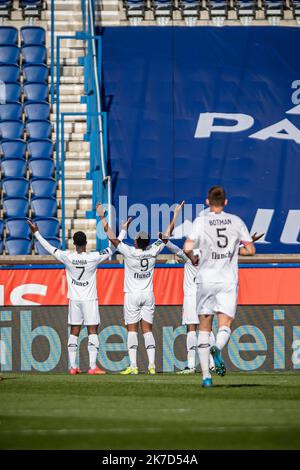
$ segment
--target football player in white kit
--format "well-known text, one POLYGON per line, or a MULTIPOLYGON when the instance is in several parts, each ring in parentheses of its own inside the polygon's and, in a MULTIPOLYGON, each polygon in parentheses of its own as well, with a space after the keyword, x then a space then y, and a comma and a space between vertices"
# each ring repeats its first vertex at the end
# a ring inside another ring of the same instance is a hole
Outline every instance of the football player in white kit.
MULTIPOLYGON (((187 331, 186 343, 187 351, 187 360, 188 364, 186 368, 178 373, 180 374, 188 374, 195 373, 196 369, 197 332, 199 323, 199 318, 197 314, 196 304, 197 288, 196 279, 198 268, 198 266, 194 266, 189 258, 185 254, 183 250, 169 240, 166 246, 170 251, 182 259, 184 263, 184 271, 183 288, 184 296, 182 314, 182 325, 186 325, 187 331)), ((210 346, 215 346, 215 336, 211 330, 210 337, 210 346)), ((210 355, 210 371, 214 371, 214 361, 212 355, 210 355)), ((193 254, 198 257, 200 253, 199 250, 193 250, 193 254)))
MULTIPOLYGON (((73 375, 82 373, 76 364, 76 360, 78 345, 78 339, 83 323, 87 328, 88 332, 89 374, 92 375, 105 374, 105 371, 96 366, 96 361, 99 348, 99 341, 97 332, 100 321, 98 302, 97 285, 97 281, 96 277, 98 265, 109 258, 113 254, 112 250, 108 248, 100 252, 86 252, 87 241, 86 236, 83 232, 79 231, 74 234, 73 239, 75 247, 74 251, 69 250, 63 251, 53 246, 46 240, 42 236, 38 230, 38 225, 29 221, 27 221, 35 237, 45 249, 59 261, 65 265, 68 288, 69 309, 68 322, 71 327, 70 335, 68 341, 68 353, 70 365, 69 373, 73 375)), ((119 240, 122 240, 125 236, 129 221, 123 225, 122 230, 119 235, 119 240)))
MULTIPOLYGON (((155 308, 155 303, 153 291, 153 277, 156 258, 163 249, 168 240, 158 240, 149 246, 150 239, 149 235, 143 232, 139 233, 134 242, 134 247, 128 245, 122 242, 117 238, 105 219, 105 215, 100 203, 97 207, 97 212, 103 224, 104 230, 112 243, 124 257, 125 268, 124 291, 124 316, 125 322, 128 332, 128 336, 127 340, 130 366, 121 373, 125 375, 131 374, 135 375, 138 374, 137 359, 138 337, 138 328, 140 322, 148 358, 148 370, 150 374, 155 374, 155 340, 152 331, 152 326, 155 308)), ((183 201, 175 210, 173 219, 168 228, 166 234, 171 233, 175 224, 176 219, 184 203, 183 201)))
POLYGON ((193 264, 199 263, 196 277, 197 287, 197 311, 200 322, 198 340, 198 352, 203 378, 202 387, 212 387, 211 374, 209 370, 209 357, 211 352, 214 359, 216 372, 223 377, 226 371, 225 365, 221 357, 220 351, 225 347, 230 338, 232 323, 236 313, 238 290, 238 255, 252 256, 256 253, 252 237, 243 221, 235 215, 223 211, 227 203, 225 191, 221 186, 214 186, 209 190, 206 202, 210 210, 196 219, 193 224, 192 231, 184 245, 184 252, 192 260, 193 264), (214 314, 217 314, 218 322, 218 329, 215 346, 210 347, 210 334, 214 314), (193 254, 193 249, 200 249, 199 262, 193 254))

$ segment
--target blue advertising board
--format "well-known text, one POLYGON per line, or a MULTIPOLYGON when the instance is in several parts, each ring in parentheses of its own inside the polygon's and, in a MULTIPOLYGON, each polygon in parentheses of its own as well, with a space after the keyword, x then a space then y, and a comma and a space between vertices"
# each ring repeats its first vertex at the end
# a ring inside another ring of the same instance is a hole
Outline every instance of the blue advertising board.
POLYGON ((103 30, 103 89, 108 118, 110 172, 113 178, 113 201, 117 208, 120 196, 127 196, 127 204, 143 203, 149 208, 152 203, 170 205, 183 199, 194 205, 204 202, 208 187, 219 183, 226 188, 229 201, 227 209, 243 218, 250 229, 267 233, 257 246, 260 253, 300 253, 300 205, 299 179, 300 175, 300 63, 296 48, 300 41, 300 29, 280 27, 200 27, 196 28, 178 27, 114 27, 103 30))

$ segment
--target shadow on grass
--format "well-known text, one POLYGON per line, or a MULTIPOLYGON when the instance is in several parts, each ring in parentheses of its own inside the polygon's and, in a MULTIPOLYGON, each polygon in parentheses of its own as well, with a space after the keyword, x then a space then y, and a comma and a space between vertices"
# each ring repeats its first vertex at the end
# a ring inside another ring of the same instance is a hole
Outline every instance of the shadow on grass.
POLYGON ((1 381, 5 382, 3 381, 11 380, 20 379, 20 377, 6 377, 0 376, 0 383, 1 381))
POLYGON ((214 388, 220 387, 221 388, 233 388, 250 387, 259 387, 263 386, 266 387, 266 385, 258 384, 216 384, 218 385, 214 385, 214 388))

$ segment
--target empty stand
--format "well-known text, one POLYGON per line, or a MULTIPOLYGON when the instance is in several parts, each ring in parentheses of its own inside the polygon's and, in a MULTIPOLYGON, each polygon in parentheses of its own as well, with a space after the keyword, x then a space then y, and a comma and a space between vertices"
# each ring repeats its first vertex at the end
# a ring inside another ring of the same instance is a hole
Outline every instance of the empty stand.
POLYGON ((13 178, 6 178, 2 181, 2 185, 3 195, 4 199, 14 197, 26 197, 28 196, 29 186, 29 182, 26 178, 22 177, 15 177, 13 178))
POLYGON ((38 140, 28 141, 28 150, 29 158, 52 158, 53 156, 53 144, 51 140, 49 139, 42 139, 38 140))
MULTIPOLYGON (((42 246, 37 240, 34 240, 34 246, 36 254, 43 255, 49 255, 49 254, 42 246)), ((61 246, 61 244, 59 238, 55 237, 46 237, 47 241, 52 245, 59 249, 61 246)))
MULTIPOLYGON (((38 158, 36 159, 31 159, 29 162, 29 168, 31 175, 32 178, 51 178, 54 174, 54 163, 52 159, 48 158, 44 158, 40 159, 38 158)), ((50 190, 50 195, 53 195, 54 190, 50 190)))
POLYGON ((38 224, 39 231, 42 235, 43 237, 48 238, 54 238, 59 236, 59 223, 57 219, 52 217, 41 217, 33 219, 35 220, 33 221, 38 224))
POLYGON ((27 121, 26 126, 26 131, 30 139, 50 138, 52 125, 51 127, 51 122, 47 120, 33 120, 31 121, 27 121))
POLYGON ((10 103, 0 104, 0 119, 1 121, 10 120, 21 120, 22 118, 22 113, 23 109, 22 108, 22 104, 19 102, 14 102, 10 103))
POLYGON ((33 197, 31 201, 31 207, 32 215, 34 218, 41 217, 56 217, 57 213, 57 205, 55 197, 33 197))
POLYGON ((6 226, 6 240, 9 238, 25 238, 30 239, 31 237, 31 232, 27 222, 28 219, 24 217, 18 217, 14 218, 11 218, 7 219, 5 226, 6 226))
POLYGON ((0 122, 0 135, 2 139, 19 139, 23 137, 24 131, 24 125, 22 121, 20 120, 5 120, 0 122))
POLYGON ((3 82, 19 82, 20 78, 20 67, 16 64, 0 64, 0 80, 3 82))
POLYGON ((47 83, 49 71, 48 67, 44 64, 27 64, 23 66, 23 71, 24 81, 27 82, 36 82, 47 83))
POLYGON ((37 26, 26 26, 22 27, 20 32, 21 36, 21 45, 45 45, 46 39, 46 33, 44 28, 37 26))
POLYGON ((32 250, 32 243, 31 239, 27 238, 23 238, 19 237, 20 238, 7 238, 6 241, 6 250, 7 254, 12 256, 21 255, 27 255, 31 254, 32 250))
POLYGON ((1 168, 2 178, 8 178, 6 177, 13 178, 24 177, 26 176, 27 164, 26 160, 18 159, 13 159, 7 158, 9 159, 3 159, 1 162, 1 168))
MULTIPOLYGON (((33 178, 31 181, 31 189, 33 197, 39 198, 48 197, 54 197, 55 195, 57 184, 55 179, 50 177, 46 178, 33 178)), ((39 217, 45 217, 45 215, 39 215, 39 217)))
POLYGON ((8 197, 4 199, 3 203, 3 207, 4 217, 7 218, 14 217, 12 218, 19 217, 27 217, 29 214, 29 203, 28 198, 24 197, 8 197))
POLYGON ((34 45, 25 45, 21 47, 22 60, 24 64, 41 64, 46 62, 47 54, 47 50, 45 46, 38 44, 34 45))
MULTIPOLYGON (((45 102, 29 101, 31 102, 26 102, 24 105, 24 113, 27 120, 48 120, 50 115, 50 107, 49 103, 45 102)), ((1 111, 1 107, 0 105, 0 109, 1 111)))
POLYGON ((24 84, 24 99, 30 101, 47 101, 49 92, 47 83, 32 82, 28 82, 24 84))
POLYGON ((9 139, 5 140, 2 140, 0 144, 1 152, 3 158, 20 158, 24 159, 26 154, 26 142, 22 139, 9 139))

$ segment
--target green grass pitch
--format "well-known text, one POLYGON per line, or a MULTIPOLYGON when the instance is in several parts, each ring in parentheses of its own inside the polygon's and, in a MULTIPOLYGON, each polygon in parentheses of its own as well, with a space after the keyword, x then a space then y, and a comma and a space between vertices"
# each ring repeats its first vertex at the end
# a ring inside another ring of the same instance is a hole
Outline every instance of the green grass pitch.
POLYGON ((200 384, 201 374, 190 376, 167 374, 128 376, 112 375, 100 376, 70 376, 66 374, 27 374, 5 373, 0 385, 0 449, 183 449, 300 449, 300 390, 299 373, 228 373, 225 378, 214 377, 214 389, 201 389, 200 384))

